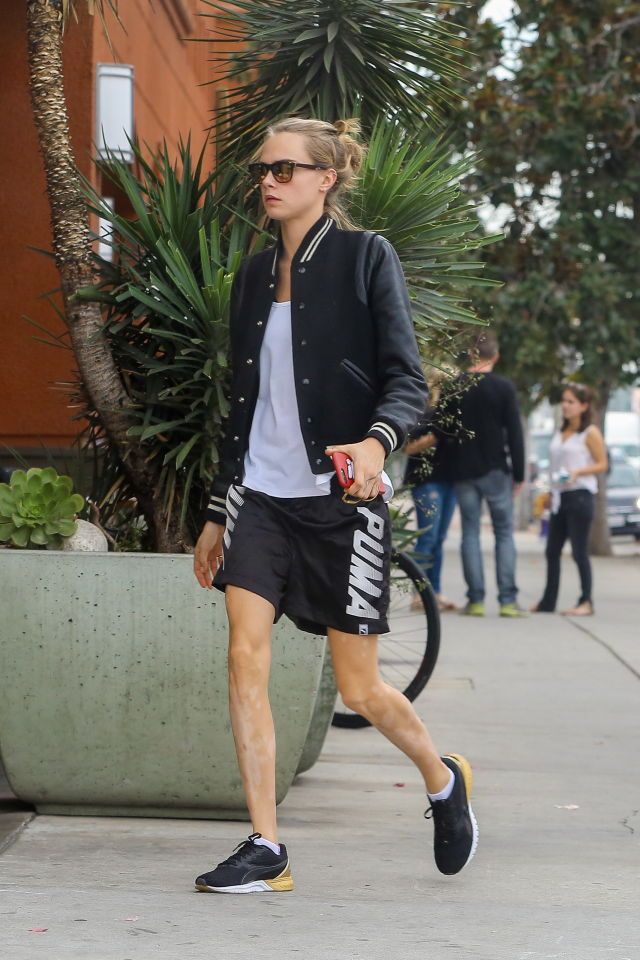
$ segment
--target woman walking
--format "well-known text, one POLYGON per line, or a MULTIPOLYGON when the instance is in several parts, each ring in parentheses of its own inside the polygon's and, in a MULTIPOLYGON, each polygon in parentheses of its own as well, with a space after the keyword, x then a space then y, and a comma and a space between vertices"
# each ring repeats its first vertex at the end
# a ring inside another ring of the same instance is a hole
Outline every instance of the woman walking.
POLYGON ((246 258, 234 278, 230 322, 233 379, 226 439, 204 527, 195 549, 194 571, 200 585, 224 590, 229 627, 229 698, 234 740, 253 832, 226 861, 195 879, 198 890, 234 893, 292 890, 293 885, 288 853, 278 836, 275 796, 275 737, 268 692, 272 624, 285 612, 302 630, 327 634, 340 694, 349 707, 363 715, 413 761, 424 778, 432 809, 436 865, 444 873, 458 873, 473 856, 478 833, 469 803, 471 772, 468 762, 456 754, 441 757, 409 701, 381 680, 377 664, 377 635, 386 632, 391 541, 388 507, 379 493, 387 454, 401 446, 424 406, 426 394, 403 274, 394 249, 381 236, 354 228, 341 206, 364 158, 356 121, 326 122, 293 118, 271 125, 249 171, 268 216, 280 224, 277 246, 246 258), (345 452, 354 463, 354 480, 344 500, 332 467, 331 452, 345 452))
POLYGON ((572 616, 588 616, 594 613, 592 594, 592 573, 588 550, 589 535, 594 513, 595 495, 597 491, 597 474, 607 472, 608 460, 602 432, 591 422, 591 391, 581 384, 569 384, 564 388, 561 404, 563 421, 560 428, 553 436, 550 448, 551 499, 551 516, 546 550, 547 578, 544 594, 531 612, 555 612, 560 582, 560 559, 565 540, 570 539, 573 558, 578 568, 581 586, 581 593, 577 604, 562 613, 572 616))

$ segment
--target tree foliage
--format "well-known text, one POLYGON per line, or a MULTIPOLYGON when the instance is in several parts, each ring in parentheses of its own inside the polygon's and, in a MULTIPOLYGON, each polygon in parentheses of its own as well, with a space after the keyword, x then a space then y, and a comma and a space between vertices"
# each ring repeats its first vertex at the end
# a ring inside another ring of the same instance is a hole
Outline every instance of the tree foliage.
POLYGON ((489 274, 505 282, 501 289, 489 292, 484 305, 500 334, 505 358, 527 406, 552 393, 564 376, 577 376, 599 389, 604 399, 612 388, 634 378, 640 359, 637 277, 640 255, 640 70, 637 53, 640 37, 640 5, 632 2, 556 0, 552 3, 521 0, 510 19, 502 24, 480 23, 477 5, 447 10, 446 19, 466 34, 476 56, 474 74, 467 83, 462 110, 454 114, 461 150, 476 149, 482 162, 465 184, 483 198, 502 222, 506 240, 485 250, 489 274))

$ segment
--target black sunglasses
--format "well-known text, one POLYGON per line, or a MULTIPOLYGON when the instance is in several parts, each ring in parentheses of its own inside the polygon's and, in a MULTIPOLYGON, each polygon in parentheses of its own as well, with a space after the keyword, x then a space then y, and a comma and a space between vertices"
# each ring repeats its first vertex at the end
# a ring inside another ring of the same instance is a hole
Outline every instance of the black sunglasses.
POLYGON ((291 181, 295 168, 299 167, 307 169, 320 170, 331 169, 326 165, 301 163, 296 161, 288 160, 280 160, 269 164, 262 162, 255 162, 248 165, 248 174, 253 184, 257 186, 262 183, 268 172, 271 171, 276 181, 280 183, 286 183, 291 181))

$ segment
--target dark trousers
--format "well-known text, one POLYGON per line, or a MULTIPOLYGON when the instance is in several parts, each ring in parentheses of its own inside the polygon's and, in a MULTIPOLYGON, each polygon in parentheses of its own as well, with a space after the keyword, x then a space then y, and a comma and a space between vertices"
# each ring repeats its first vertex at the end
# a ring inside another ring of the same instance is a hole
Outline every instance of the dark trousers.
POLYGON ((581 585, 581 595, 578 603, 592 602, 592 574, 588 551, 589 534, 594 514, 594 497, 592 493, 583 489, 562 493, 559 511, 551 515, 546 551, 547 569, 547 581, 543 597, 539 604, 539 610, 551 612, 555 609, 559 590, 561 553, 567 539, 570 540, 573 558, 578 568, 581 585))

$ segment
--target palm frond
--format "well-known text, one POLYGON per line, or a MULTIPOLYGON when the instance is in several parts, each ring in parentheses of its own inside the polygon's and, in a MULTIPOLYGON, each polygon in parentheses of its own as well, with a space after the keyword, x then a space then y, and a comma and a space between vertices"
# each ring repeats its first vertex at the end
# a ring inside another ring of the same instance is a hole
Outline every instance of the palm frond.
POLYGON ((452 28, 438 16, 438 4, 415 0, 303 0, 294 4, 287 0, 237 0, 232 5, 220 0, 202 0, 212 10, 199 15, 213 20, 213 62, 222 66, 222 81, 227 84, 213 118, 223 155, 235 154, 245 159, 258 144, 267 121, 287 115, 303 114, 331 121, 347 116, 360 116, 365 129, 370 131, 379 115, 401 116, 404 124, 415 128, 436 126, 446 106, 456 97, 452 92, 464 68, 465 55, 452 28))
POLYGON ((373 129, 358 191, 353 198, 350 213, 357 222, 381 233, 393 244, 402 262, 413 303, 418 337, 432 342, 455 333, 456 327, 478 322, 467 293, 468 288, 475 285, 491 285, 492 281, 479 276, 484 265, 473 257, 474 251, 499 238, 486 236, 481 232, 473 207, 460 189, 460 183, 476 161, 472 155, 452 161, 450 145, 444 137, 430 136, 418 141, 398 123, 380 119, 373 129))
MULTIPOLYGON (((108 35, 107 26, 105 16, 105 11, 110 9, 117 21, 121 24, 118 9, 118 0, 85 0, 85 4, 88 12, 91 16, 98 15, 101 21, 106 34, 108 35)), ((67 26, 72 17, 76 22, 78 18, 77 8, 83 0, 61 0, 61 6, 60 6, 63 29, 67 26)))

